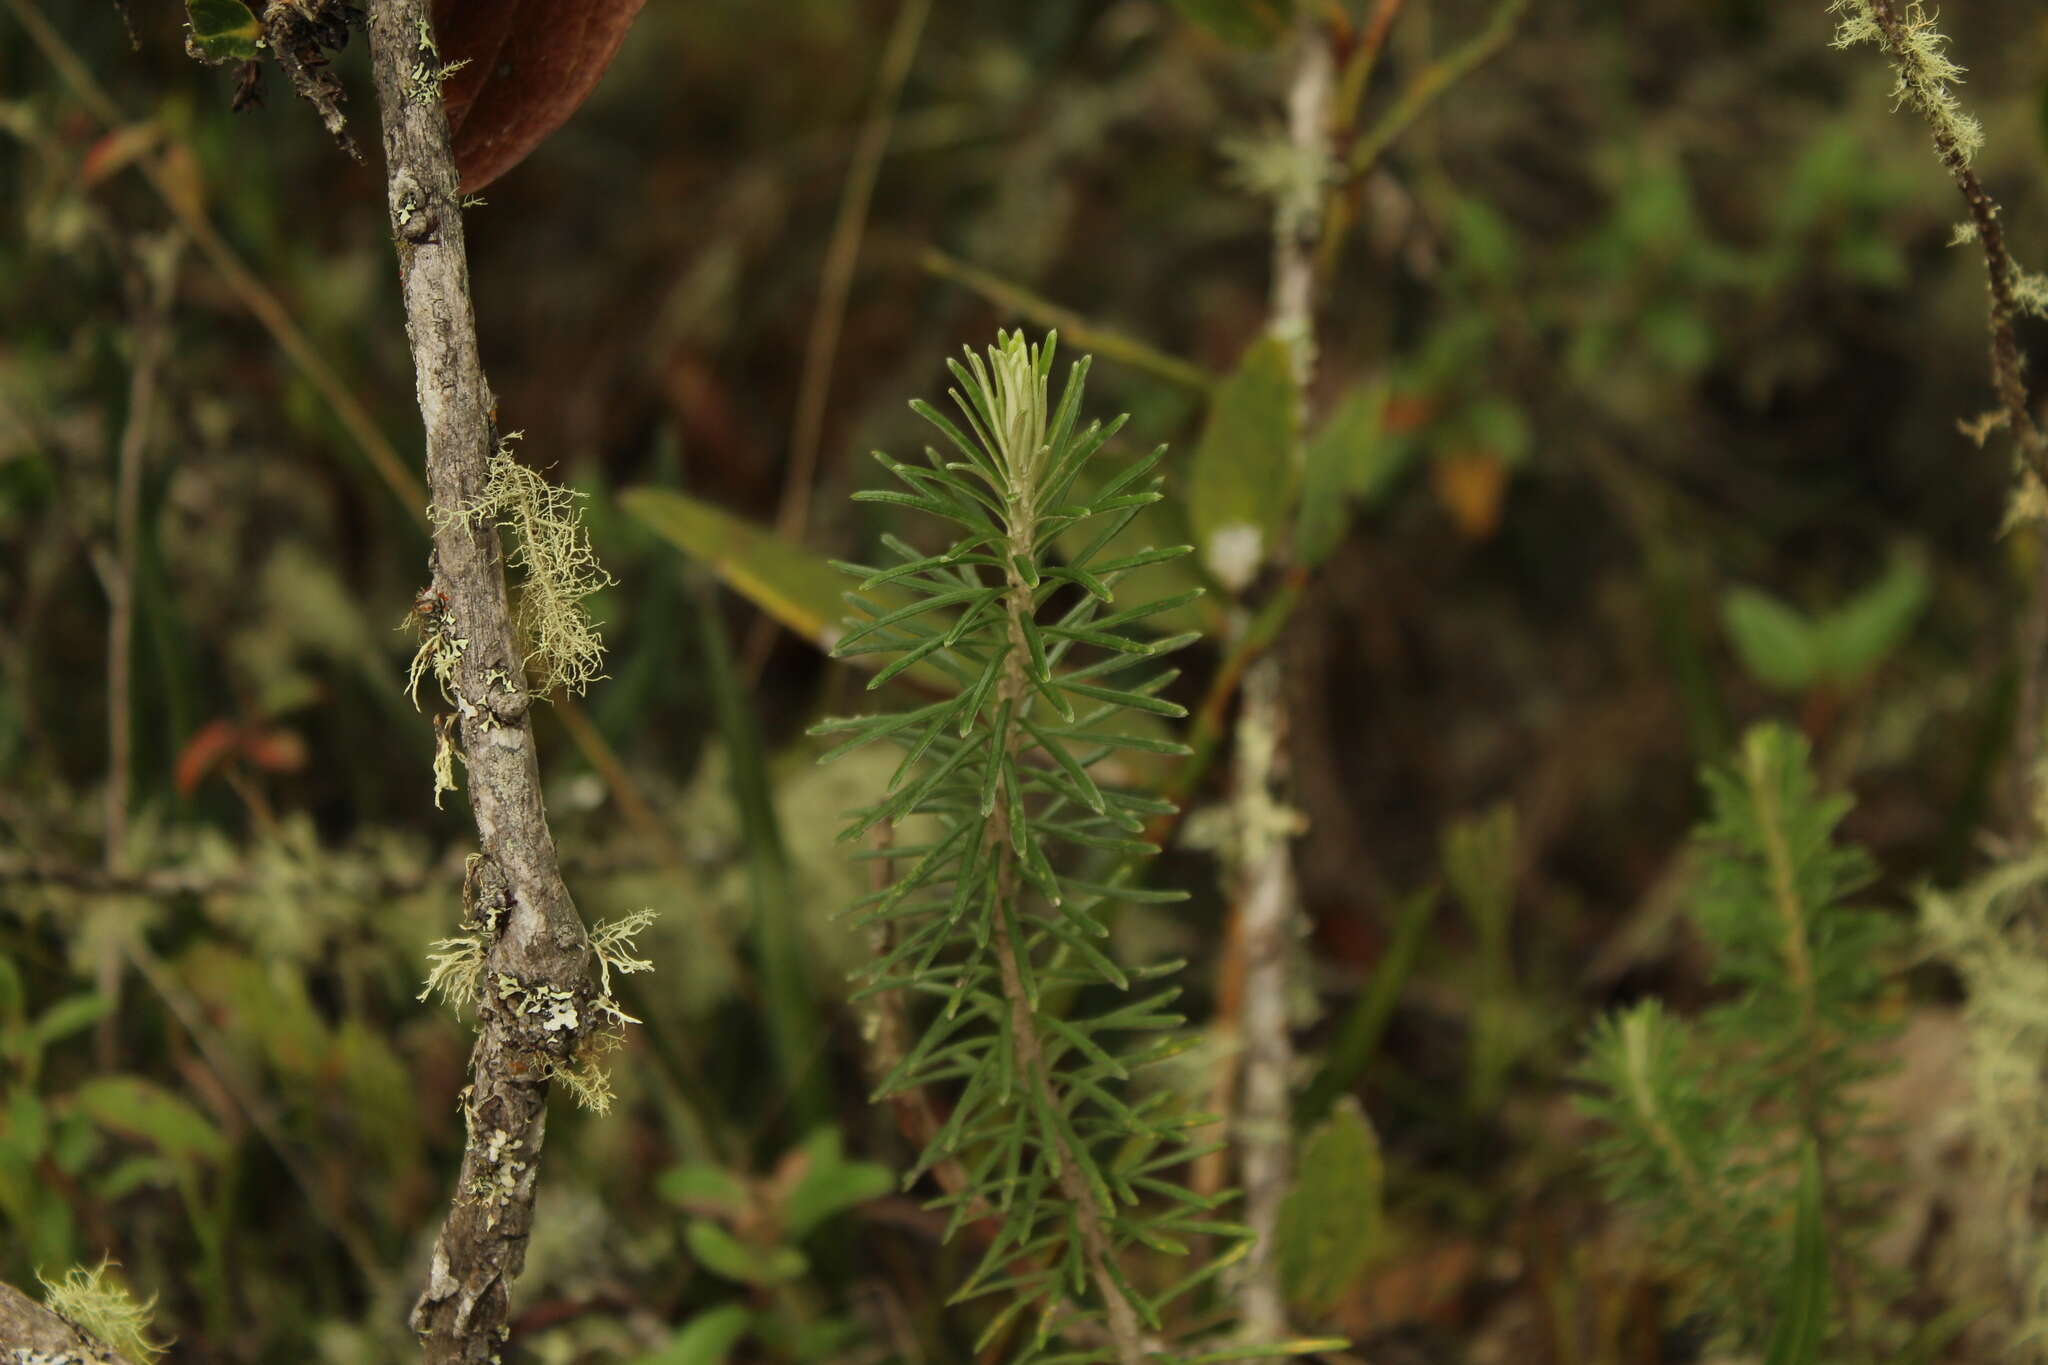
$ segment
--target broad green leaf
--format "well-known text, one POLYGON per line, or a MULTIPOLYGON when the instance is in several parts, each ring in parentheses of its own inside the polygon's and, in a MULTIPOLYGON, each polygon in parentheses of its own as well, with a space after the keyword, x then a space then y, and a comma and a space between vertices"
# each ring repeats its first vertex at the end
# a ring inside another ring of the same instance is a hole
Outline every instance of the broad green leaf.
POLYGON ((1925 609, 1930 583, 1923 563, 1915 556, 1899 555, 1878 582, 1820 621, 1818 627, 1826 677, 1843 685, 1859 680, 1891 653, 1906 637, 1925 609))
POLYGON ((52 1126, 48 1148, 50 1157, 66 1175, 78 1176, 96 1159, 105 1143, 104 1135, 89 1117, 75 1112, 58 1116, 52 1126))
POLYGON ((1241 592, 1268 561, 1294 507, 1300 480, 1297 445, 1299 405, 1287 343, 1268 335, 1248 347, 1235 372, 1216 386, 1191 468, 1188 511, 1196 552, 1204 568, 1229 592, 1241 592))
POLYGON ((846 1160, 837 1128, 822 1128, 804 1143, 803 1152, 804 1172, 783 1203, 781 1220, 786 1235, 798 1241, 831 1216, 888 1193, 895 1184, 891 1171, 876 1163, 846 1160))
POLYGON ((177 1163, 159 1154, 131 1156, 119 1162, 96 1182, 96 1192, 101 1199, 111 1202, 120 1200, 139 1189, 148 1188, 175 1189, 177 1185, 177 1163))
POLYGON ((1731 590, 1723 597, 1722 612, 1726 628, 1747 672, 1765 685, 1788 692, 1803 691, 1821 680, 1825 660, 1819 630, 1805 615, 1776 598, 1757 589, 1744 587, 1731 590))
POLYGON ((1779 1313, 1767 1344, 1764 1365, 1817 1365, 1827 1329, 1829 1292, 1829 1251, 1821 1213, 1821 1176, 1815 1147, 1809 1139, 1801 1154, 1801 1180, 1797 1194, 1792 1261, 1780 1290, 1779 1313))
POLYGON ((1226 42, 1245 48, 1262 48, 1271 44, 1286 31, 1292 7, 1291 0, 1170 0, 1174 7, 1186 19, 1226 42))
POLYGON ((4 1127, 0 1127, 0 1165, 33 1168, 49 1145, 48 1117, 45 1107, 36 1096, 22 1088, 8 1102, 4 1117, 4 1127))
POLYGON ((38 1018, 30 1030, 33 1045, 38 1051, 54 1042, 94 1023, 108 1012, 113 1002, 107 997, 90 993, 68 997, 55 1003, 38 1018))
POLYGON ((806 1258, 796 1249, 784 1246, 757 1247, 746 1244, 718 1225, 704 1220, 692 1220, 685 1229, 685 1242, 693 1257, 707 1269, 721 1276, 743 1284, 766 1286, 800 1278, 808 1269, 806 1258))
MULTIPOLYGON (((859 582, 799 545, 788 543, 766 528, 703 501, 665 489, 642 487, 620 493, 620 505, 690 556, 709 566, 729 588, 820 649, 829 651, 845 632, 850 613, 842 597, 859 582)), ((951 691, 954 680, 930 664, 918 664, 907 670, 912 678, 928 687, 951 691)), ((889 609, 911 602, 911 597, 884 584, 861 595, 889 609)), ((872 672, 893 661, 893 654, 858 655, 849 661, 872 672)))
POLYGON ((733 1349, 754 1325, 751 1313, 742 1305, 728 1304, 704 1312, 691 1319, 669 1342, 658 1350, 635 1357, 630 1365, 725 1365, 733 1349))
POLYGON ((1355 450, 1360 443, 1373 441, 1385 395, 1384 386, 1369 386, 1351 394, 1307 445, 1302 494, 1294 536, 1294 550, 1303 564, 1312 567, 1320 566, 1343 539, 1354 514, 1347 493, 1355 450))
POLYGON ((1274 1237, 1275 1255, 1283 1288, 1290 1302, 1308 1311, 1321 1311, 1335 1304, 1365 1269, 1378 1246, 1382 1217, 1383 1165, 1377 1138, 1356 1099, 1347 1095, 1309 1136, 1302 1148, 1295 1184, 1283 1200, 1274 1237))
POLYGON ((118 1075, 90 1079, 70 1096, 72 1105, 108 1131, 150 1142, 172 1159, 216 1162, 225 1156, 228 1148, 225 1138, 200 1111, 172 1092, 142 1077, 118 1075))
POLYGON ((750 1202, 746 1182, 723 1168, 708 1162, 689 1162, 669 1168, 656 1178, 656 1190, 664 1198, 686 1209, 727 1214, 737 1217, 747 1212, 750 1202))
POLYGON ((1369 509, 1379 505, 1412 462, 1420 446, 1411 434, 1386 430, 1386 409, 1391 390, 1384 380, 1352 387, 1307 444, 1303 491, 1296 531, 1295 549, 1299 558, 1311 567, 1319 564, 1335 549, 1354 514, 1354 502, 1369 509))
POLYGON ((254 13, 240 0, 185 0, 193 40, 205 60, 216 64, 254 59, 259 55, 258 43, 262 36, 262 29, 254 13))

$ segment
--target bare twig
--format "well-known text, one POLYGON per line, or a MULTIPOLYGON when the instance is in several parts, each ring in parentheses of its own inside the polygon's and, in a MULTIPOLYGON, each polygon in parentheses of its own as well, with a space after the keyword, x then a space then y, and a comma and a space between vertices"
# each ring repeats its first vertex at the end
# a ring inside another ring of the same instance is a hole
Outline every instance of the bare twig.
POLYGON ((70 1361, 83 1365, 120 1365, 121 1359, 112 1348, 11 1286, 0 1282, 0 1357, 10 1360, 70 1361))
POLYGON ((1349 152, 1348 171, 1353 180, 1365 176, 1374 168, 1383 154, 1447 89, 1503 49, 1528 5, 1528 0, 1500 0, 1485 27, 1463 44, 1424 68, 1349 152))
MULTIPOLYGON (((807 338, 790 444, 790 458, 775 524, 778 535, 799 544, 805 532, 817 470, 825 415, 844 317, 880 168, 894 125, 895 114, 930 11, 930 0, 901 0, 885 47, 872 101, 853 149, 823 267, 818 296, 807 338)), ((759 678, 777 633, 774 621, 765 614, 755 617, 743 650, 742 673, 750 682, 759 678)))
POLYGON ((1204 394, 1214 382, 1208 372, 1124 334, 1096 325, 1081 315, 1002 278, 931 247, 924 250, 920 262, 928 274, 958 283, 1037 326, 1057 331, 1067 342, 1180 387, 1204 394))
POLYGON ((178 242, 167 243, 168 258, 160 263, 145 259, 138 266, 128 407, 117 454, 112 557, 102 572, 109 603, 107 677, 109 758, 106 796, 104 864, 110 876, 120 873, 125 849, 132 745, 130 700, 134 578, 140 518, 142 472, 155 406, 155 397, 165 346, 165 319, 174 285, 178 242))
POLYGON ((550 1074, 579 1065, 597 1024, 587 936, 560 872, 542 801, 521 650, 515 638, 496 526, 466 510, 484 504, 488 462, 496 446, 492 398, 480 364, 455 162, 443 105, 417 71, 435 61, 426 0, 380 0, 369 9, 369 38, 386 164, 387 200, 425 430, 427 480, 434 509, 433 590, 446 605, 450 638, 462 639, 451 682, 481 852, 464 891, 471 920, 487 926, 477 1041, 463 1103, 468 1134, 454 1204, 436 1242, 427 1284, 411 1315, 429 1361, 487 1365, 506 1333, 509 1287, 522 1268, 531 1225, 550 1074), (533 1009, 538 1000, 560 1001, 566 1008, 533 1009))
MULTIPOLYGON (((1241 977, 1242 1091, 1237 1135, 1247 1223, 1256 1239, 1238 1290, 1240 1328, 1248 1339, 1267 1342, 1287 1334, 1287 1314, 1273 1243, 1291 1174, 1293 1153, 1291 1083, 1294 1056, 1288 1016, 1290 950, 1302 916, 1292 858, 1296 817, 1282 802, 1289 769, 1285 684, 1281 657, 1273 652, 1246 669, 1237 729, 1233 789, 1236 946, 1241 977)), ((1290 347, 1302 416, 1316 364, 1316 241, 1323 219, 1320 180, 1306 203, 1287 196, 1276 202, 1269 330, 1290 347)), ((1336 72, 1328 36, 1318 16, 1306 10, 1296 26, 1294 66, 1287 97, 1289 139, 1298 157, 1308 164, 1326 164, 1336 72)))
MULTIPOLYGON (((134 324, 128 407, 117 453, 112 551, 96 558, 108 601, 107 692, 108 771, 105 794, 103 865, 109 877, 118 876, 125 866, 132 757, 132 659, 136 562, 140 520, 142 473, 154 412, 156 391, 165 347, 168 313, 182 242, 174 238, 162 244, 160 257, 139 249, 134 288, 134 324)), ((119 949, 111 943, 102 947, 95 985, 107 999, 118 1001, 121 978, 119 949)), ((95 1052, 102 1070, 116 1070, 117 1012, 109 1010, 96 1025, 95 1052)))
POLYGON ((879 170, 891 136, 895 113, 930 10, 930 0, 902 0, 885 47, 873 98, 851 158, 823 268, 818 299, 809 330, 791 440, 791 458, 776 521, 777 533, 795 543, 803 539, 838 343, 879 170))

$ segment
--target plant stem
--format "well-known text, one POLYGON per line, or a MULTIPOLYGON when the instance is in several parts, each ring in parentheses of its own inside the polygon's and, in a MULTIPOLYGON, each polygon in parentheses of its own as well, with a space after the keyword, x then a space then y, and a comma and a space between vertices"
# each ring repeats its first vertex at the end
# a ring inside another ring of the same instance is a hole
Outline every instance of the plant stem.
MULTIPOLYGON (((1011 1016, 1012 1042, 1021 1082, 1036 1089, 1036 1105, 1048 1115, 1063 1108, 1053 1087, 1037 1027, 1035 1009, 1017 959, 1028 948, 1013 939, 1008 926, 1022 892, 1020 863, 1011 835, 1009 804, 998 799, 983 831, 985 854, 998 860, 991 942, 1011 1016)), ((1034 614, 1033 592, 1016 566, 1033 560, 1037 521, 1029 478, 1019 478, 1006 499, 1010 550, 1005 601, 1010 645, 996 699, 1011 719, 993 741, 999 748, 989 761, 1016 763, 1024 747, 1023 715, 1032 695, 1024 622, 1034 614)), ((1048 1123, 1044 1138, 1059 1166, 1058 1180, 1063 1197, 1073 1206, 1087 1272, 1102 1299, 1119 1365, 1142 1365, 1147 1357, 1143 1329, 1110 1267, 1114 1253, 1091 1191, 1068 1139, 1048 1123)))
MULTIPOLYGON (((1293 1166, 1291 1079, 1295 1054, 1289 1028, 1289 955, 1301 914, 1292 856, 1293 816, 1280 800, 1288 770, 1286 681, 1280 654, 1271 652, 1246 668, 1237 728, 1232 804, 1236 819, 1237 915, 1242 969, 1243 1084, 1238 1132, 1246 1221, 1256 1238, 1238 1289, 1240 1330, 1249 1340, 1276 1340, 1289 1330, 1274 1241, 1293 1166)), ((1316 246, 1324 208, 1319 193, 1308 203, 1283 198, 1275 208, 1269 332, 1290 346, 1298 404, 1305 410, 1316 363, 1316 246)), ((1304 10, 1296 27, 1294 67, 1287 98, 1289 138, 1299 156, 1318 165, 1326 159, 1337 72, 1327 33, 1314 10, 1304 10)))
POLYGON ((931 0, 901 0, 885 47, 873 99, 853 151, 825 259, 817 303, 808 334, 791 441, 791 461, 776 519, 776 533, 795 543, 803 540, 836 354, 848 298, 881 163, 889 143, 894 116, 931 7, 931 0))
POLYGON ((1748 745, 1743 755, 1744 771, 1756 805, 1760 839, 1765 852, 1774 906, 1780 919, 1781 939, 1788 977, 1798 1005, 1800 1039, 1796 1045, 1795 1100, 1802 1127, 1813 1144, 1818 1167, 1820 1214, 1833 1282, 1833 1300, 1842 1306, 1845 1352, 1852 1359, 1860 1359, 1851 1266, 1838 1229, 1841 1210, 1831 1177, 1832 1142, 1822 1111, 1821 1081, 1817 1071, 1829 1048, 1819 1009, 1816 980, 1809 940, 1809 916, 1798 887, 1777 788, 1781 773, 1765 764, 1756 745, 1748 745))
POLYGON ((496 445, 492 399, 479 358, 456 170, 443 105, 411 75, 430 55, 428 0, 379 0, 369 8, 369 38, 386 163, 388 202, 426 439, 426 474, 434 511, 433 589, 446 597, 451 632, 465 641, 452 686, 462 712, 459 731, 482 853, 472 884, 491 898, 498 930, 490 938, 470 1086, 462 1097, 468 1133, 455 1200, 435 1245, 428 1282, 410 1318, 430 1361, 487 1365, 508 1330, 509 1286, 523 1267, 545 1124, 548 1060, 568 1055, 590 1025, 587 937, 561 875, 543 807, 522 660, 509 613, 502 555, 495 525, 464 512, 483 501, 488 462, 496 445), (569 992, 581 1007, 573 1034, 537 1057, 535 1028, 500 994, 513 988, 569 992))

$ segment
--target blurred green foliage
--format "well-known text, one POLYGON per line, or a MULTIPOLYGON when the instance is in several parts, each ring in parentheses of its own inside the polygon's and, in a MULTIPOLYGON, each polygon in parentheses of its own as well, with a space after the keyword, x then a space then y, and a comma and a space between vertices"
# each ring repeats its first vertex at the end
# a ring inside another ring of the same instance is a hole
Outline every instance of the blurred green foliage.
MULTIPOLYGON (((756 4, 650 5, 595 98, 469 219, 487 369, 530 463, 585 493, 612 678, 538 718, 548 809, 585 919, 661 910, 621 1003, 648 1022, 617 1067, 613 1118, 557 1113, 513 1348, 540 1360, 921 1362, 965 1359, 977 1324, 942 1312, 943 1289, 972 1266, 936 1242, 944 1218, 879 1184, 915 1147, 866 1098, 861 1018, 843 1002, 865 945, 827 917, 869 889, 830 838, 895 765, 863 754, 821 770, 804 727, 860 692, 818 649, 842 614, 830 561, 917 527, 890 508, 848 502, 868 447, 916 448, 902 394, 926 391, 958 344, 1051 304, 1130 344, 1092 376, 1100 400, 1175 450, 1131 544, 1200 548, 1141 585, 1168 596, 1244 564, 1242 605, 1288 623, 1301 893, 1313 925, 1296 1013, 1312 1069, 1290 1246, 1301 1323, 1350 1334, 1365 1359, 1697 1360, 1698 1326, 1658 1314, 1672 1283, 1589 1181, 1555 1046, 1605 1006, 1655 992, 1684 1015, 1721 997, 1681 917, 1697 765, 1795 701, 1826 785, 1858 793, 1840 828, 1883 870, 1874 900, 1956 867, 1981 832, 2011 728, 2017 675, 2008 641, 2038 550, 2024 533, 1997 542, 2009 472, 1955 433, 1985 402, 1981 262, 1947 245, 1958 209, 1915 124, 1890 114, 1881 64, 1830 52, 1824 4, 1535 5, 1512 39, 1342 193, 1352 227, 1330 248, 1301 469, 1241 453, 1285 445, 1293 415, 1263 328, 1272 206, 1234 186, 1224 140, 1271 133, 1291 5, 1073 0, 938 6, 906 86, 853 280, 802 544, 773 538, 822 257, 893 9, 883 1, 789 0, 765 43, 756 4), (1513 811, 1512 858, 1478 858, 1470 811, 1513 811), (1218 566, 1207 542, 1235 524, 1258 528, 1257 553, 1218 566)), ((413 1349, 402 1322, 460 1149, 461 1026, 416 1002, 428 944, 455 920, 468 817, 431 806, 428 723, 403 701, 404 621, 426 569, 423 523, 170 204, 199 208, 403 453, 419 430, 375 171, 349 165, 272 74, 265 108, 233 117, 234 73, 188 60, 175 10, 83 4, 46 8, 121 115, 107 127, 0 7, 0 1280, 116 1256, 192 1360, 385 1362, 413 1349), (168 339, 136 459, 132 541, 117 517, 142 331, 168 339), (127 593, 129 673, 109 677, 111 601, 127 593), (116 711, 129 721, 119 821, 107 816, 116 711)), ((1947 15, 1991 135, 1980 163, 2023 259, 2048 260, 2040 126, 2048 34, 2023 6, 1947 15)), ((1195 840, 1173 845, 1149 884, 1195 900, 1118 911, 1119 958, 1185 956, 1196 1025, 1228 1018, 1231 958, 1213 868, 1195 840)), ((1946 1268, 1905 1311, 1931 1322, 1979 1294, 1966 1243, 1979 1196, 1933 1158, 1897 1177, 1903 1230, 1871 1254, 1946 1268)), ((1121 780, 1201 806, 1222 799, 1232 655, 1212 645, 1174 688, 1196 724, 1194 762, 1132 752, 1121 780)), ((1478 0, 1407 0, 1364 99, 1369 118, 1490 13, 1478 0)), ((1949 979, 1925 968, 1896 989, 1933 1074, 1956 1073, 1949 979)), ((1942 1110, 1934 1091, 1869 1104, 1925 1136, 1942 1110)), ((1786 1164, 1770 1244, 1807 1264, 1786 1164)), ((1231 639, 1225 593, 1158 622, 1231 639)), ((1231 1039, 1219 1024, 1173 1084, 1202 1093, 1231 1039)), ((335 68, 370 121, 360 43, 335 68)), ((1330 6, 1354 39, 1380 7, 1330 6)))

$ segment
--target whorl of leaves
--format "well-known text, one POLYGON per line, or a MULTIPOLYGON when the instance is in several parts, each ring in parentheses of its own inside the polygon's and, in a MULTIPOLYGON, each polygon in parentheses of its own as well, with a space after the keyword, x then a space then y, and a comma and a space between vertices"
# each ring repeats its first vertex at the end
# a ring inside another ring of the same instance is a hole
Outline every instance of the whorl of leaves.
MULTIPOLYGON (((1127 970, 1104 953, 1108 913, 1118 902, 1179 900, 1179 894, 1124 886, 1115 868, 1156 851, 1143 837, 1146 819, 1171 811, 1169 803, 1099 782, 1092 769, 1119 748, 1184 753, 1183 747, 1119 724, 1131 713, 1178 718, 1185 710, 1160 696, 1177 674, 1148 666, 1195 638, 1147 639, 1141 623, 1188 598, 1128 604, 1115 589, 1133 569, 1187 552, 1181 546, 1103 558, 1104 548, 1158 492, 1159 449, 1095 484, 1077 478, 1123 422, 1078 424, 1086 360, 1074 365, 1056 410, 1047 401, 1054 346, 999 333, 997 347, 951 364, 964 430, 927 403, 911 404, 945 439, 917 465, 875 454, 903 488, 855 496, 915 509, 950 524, 953 543, 935 555, 888 536, 889 564, 840 566, 862 581, 846 598, 858 613, 834 654, 894 654, 869 685, 878 688, 912 668, 951 681, 944 696, 904 711, 824 722, 817 732, 845 737, 827 758, 882 740, 905 752, 881 799, 856 814, 842 837, 852 841, 887 823, 900 826, 908 842, 859 855, 890 859, 894 879, 850 909, 856 924, 886 929, 886 947, 866 968, 860 994, 907 991, 925 1030, 878 1086, 876 1098, 930 1086, 951 1111, 905 1184, 946 1163, 965 1183, 933 1202, 952 1211, 947 1234, 989 1217, 1001 1227, 953 1299, 1008 1295, 976 1349, 1030 1323, 1021 1359, 1034 1360, 1080 1318, 1159 1326, 1162 1305, 1214 1275, 1214 1263, 1153 1294, 1126 1278, 1122 1254, 1138 1248, 1180 1257, 1210 1236, 1238 1243, 1246 1230, 1214 1216, 1222 1197, 1195 1195, 1170 1177, 1196 1153, 1187 1135, 1212 1117, 1186 1112, 1173 1088, 1130 1089, 1132 1074, 1184 1050, 1174 986, 1156 984, 1181 964, 1127 970), (1077 554, 1055 559, 1055 539, 1078 525, 1093 531, 1077 554)), ((1122 1359, 1106 1346, 1057 1356, 1072 1361, 1122 1359)))

